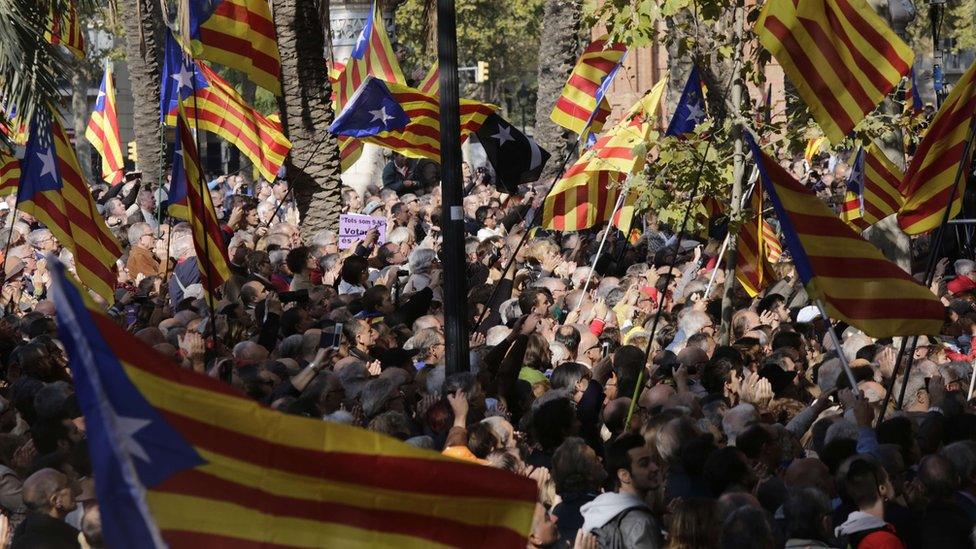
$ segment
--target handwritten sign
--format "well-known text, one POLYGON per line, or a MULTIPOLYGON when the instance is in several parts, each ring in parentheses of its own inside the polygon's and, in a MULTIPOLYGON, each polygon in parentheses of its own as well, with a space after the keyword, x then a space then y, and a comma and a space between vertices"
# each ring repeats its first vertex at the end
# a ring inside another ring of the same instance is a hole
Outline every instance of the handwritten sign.
POLYGON ((338 245, 340 249, 347 249, 355 245, 358 240, 362 239, 369 230, 375 228, 379 231, 378 245, 386 243, 386 235, 387 221, 385 217, 374 217, 365 215, 353 214, 341 214, 340 218, 338 238, 338 245))

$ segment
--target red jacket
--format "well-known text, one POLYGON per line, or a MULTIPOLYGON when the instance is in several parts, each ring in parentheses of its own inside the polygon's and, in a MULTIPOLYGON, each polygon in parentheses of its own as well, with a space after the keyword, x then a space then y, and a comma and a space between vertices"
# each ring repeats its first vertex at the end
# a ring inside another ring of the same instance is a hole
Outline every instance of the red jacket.
POLYGON ((969 290, 976 289, 976 282, 968 276, 961 275, 948 282, 946 286, 948 291, 953 294, 960 293, 969 290))

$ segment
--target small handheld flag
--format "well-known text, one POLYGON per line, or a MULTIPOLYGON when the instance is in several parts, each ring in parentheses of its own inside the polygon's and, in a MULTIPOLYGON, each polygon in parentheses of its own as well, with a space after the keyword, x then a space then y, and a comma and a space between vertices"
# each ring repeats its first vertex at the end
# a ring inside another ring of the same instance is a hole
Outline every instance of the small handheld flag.
POLYGON ((693 67, 683 90, 679 101, 673 113, 672 118, 665 135, 672 136, 677 136, 689 133, 706 118, 705 103, 699 71, 697 67, 693 67))

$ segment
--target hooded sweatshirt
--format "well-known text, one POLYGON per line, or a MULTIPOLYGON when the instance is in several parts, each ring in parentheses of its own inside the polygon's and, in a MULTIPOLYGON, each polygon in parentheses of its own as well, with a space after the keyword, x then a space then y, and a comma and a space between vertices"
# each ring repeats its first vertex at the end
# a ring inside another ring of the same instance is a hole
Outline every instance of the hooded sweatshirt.
POLYGON ((853 511, 845 522, 835 529, 835 536, 846 538, 850 546, 862 549, 903 549, 904 545, 894 533, 894 528, 883 520, 870 514, 860 511, 853 511))
POLYGON ((583 522, 582 530, 592 532, 598 537, 601 547, 652 548, 663 547, 660 527, 644 501, 637 496, 625 493, 607 492, 581 507, 583 522), (613 520, 626 511, 625 517, 618 521, 613 520))

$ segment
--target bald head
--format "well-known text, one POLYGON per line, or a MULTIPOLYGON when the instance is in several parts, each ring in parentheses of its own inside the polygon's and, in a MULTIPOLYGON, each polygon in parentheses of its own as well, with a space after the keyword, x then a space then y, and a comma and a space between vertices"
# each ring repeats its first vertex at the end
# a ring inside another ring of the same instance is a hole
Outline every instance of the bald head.
POLYGON ((256 363, 267 359, 269 355, 268 351, 262 346, 256 343, 249 341, 243 341, 234 346, 233 352, 234 358, 247 363, 256 363))
POLYGON ((29 476, 23 483, 22 488, 23 500, 28 509, 34 512, 48 515, 57 518, 62 518, 75 508, 75 502, 66 477, 63 473, 51 468, 44 468, 29 476))
POLYGON ((644 409, 650 409, 656 406, 664 406, 675 393, 674 389, 668 385, 660 383, 652 387, 644 390, 639 398, 638 405, 644 409))
POLYGON ((791 488, 813 487, 818 489, 828 496, 833 496, 834 492, 834 486, 829 469, 823 462, 818 459, 812 458, 795 459, 788 468, 785 474, 784 481, 787 486, 791 488))

